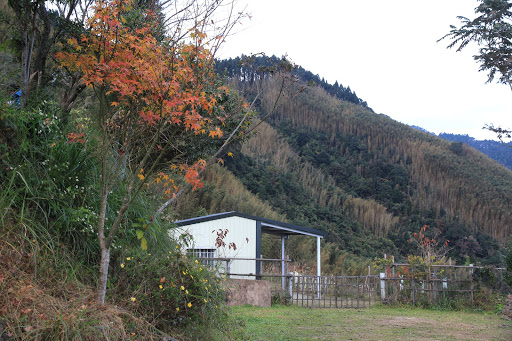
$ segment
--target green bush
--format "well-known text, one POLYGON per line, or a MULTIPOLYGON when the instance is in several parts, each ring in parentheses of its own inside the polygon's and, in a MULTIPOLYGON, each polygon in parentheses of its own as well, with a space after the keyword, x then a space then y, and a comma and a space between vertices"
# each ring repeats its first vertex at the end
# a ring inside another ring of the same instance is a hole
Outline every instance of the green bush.
POLYGON ((45 224, 49 231, 62 242, 72 247, 78 257, 84 261, 91 263, 96 261, 98 250, 96 238, 93 228, 96 223, 95 208, 97 201, 97 182, 96 161, 89 149, 85 137, 79 141, 70 140, 68 134, 59 125, 59 121, 53 106, 42 102, 40 108, 26 110, 9 108, 2 116, 4 125, 9 126, 16 138, 1 146, 9 151, 2 159, 3 166, 0 180, 5 183, 10 179, 14 180, 9 188, 12 208, 28 210, 32 215, 32 219, 40 221, 45 224))
POLYGON ((225 317, 224 304, 226 296, 223 279, 200 262, 182 254, 178 247, 165 254, 153 254, 140 250, 133 249, 133 253, 124 255, 119 264, 113 265, 112 290, 118 301, 123 302, 131 310, 147 318, 154 326, 163 331, 177 325, 186 325, 200 321, 213 322, 217 319, 225 317))

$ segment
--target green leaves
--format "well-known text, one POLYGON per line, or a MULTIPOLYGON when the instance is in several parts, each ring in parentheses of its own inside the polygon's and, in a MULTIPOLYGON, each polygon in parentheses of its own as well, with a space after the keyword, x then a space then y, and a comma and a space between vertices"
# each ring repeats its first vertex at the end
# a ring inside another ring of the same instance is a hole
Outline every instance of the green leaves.
POLYGON ((144 232, 140 230, 136 230, 136 233, 137 237, 139 240, 143 238, 144 234, 144 232))
POLYGON ((463 17, 458 17, 462 25, 458 28, 451 25, 451 31, 440 39, 450 38, 451 42, 448 46, 448 48, 456 47, 458 52, 464 49, 469 43, 474 42, 480 47, 479 52, 473 57, 480 65, 480 71, 484 71, 488 72, 488 82, 492 81, 497 73, 499 76, 499 83, 510 85, 512 78, 512 63, 510 62, 512 57, 512 3, 506 0, 480 0, 481 4, 475 8, 475 12, 478 16, 473 20, 463 17))
POLYGON ((141 240, 141 249, 145 251, 146 249, 147 251, 147 241, 145 237, 144 236, 144 231, 140 230, 136 230, 137 239, 140 240, 141 240))

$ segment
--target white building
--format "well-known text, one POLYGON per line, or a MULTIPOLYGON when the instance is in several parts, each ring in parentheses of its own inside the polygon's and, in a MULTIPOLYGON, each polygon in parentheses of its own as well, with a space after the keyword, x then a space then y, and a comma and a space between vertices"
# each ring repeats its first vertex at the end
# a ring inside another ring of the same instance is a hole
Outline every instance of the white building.
MULTIPOLYGON (((327 235, 327 232, 291 224, 245 214, 233 211, 177 221, 178 228, 171 231, 174 237, 187 233, 193 238, 187 249, 188 253, 193 253, 200 258, 235 258, 229 262, 229 269, 223 270, 231 274, 233 278, 242 278, 255 279, 257 274, 261 274, 261 240, 263 232, 281 236, 281 260, 285 259, 285 240, 291 235, 305 235, 317 238, 317 276, 321 276, 320 251, 320 240, 327 235)), ((282 275, 284 275, 284 260, 281 264, 282 275)))

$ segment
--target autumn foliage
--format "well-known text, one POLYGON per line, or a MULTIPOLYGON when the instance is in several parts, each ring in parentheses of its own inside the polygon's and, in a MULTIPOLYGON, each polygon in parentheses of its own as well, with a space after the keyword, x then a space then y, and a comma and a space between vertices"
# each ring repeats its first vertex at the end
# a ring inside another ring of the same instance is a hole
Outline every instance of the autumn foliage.
POLYGON ((441 238, 439 229, 435 228, 431 228, 427 225, 422 226, 419 232, 414 233, 410 241, 417 246, 420 253, 420 258, 428 265, 435 264, 439 264, 445 260, 445 256, 449 250, 449 239, 442 242, 439 239, 441 238))
MULTIPOLYGON (((128 146, 128 139, 135 136, 151 138, 155 141, 164 136, 171 126, 180 126, 197 134, 207 133, 213 138, 222 136, 222 131, 219 126, 225 118, 221 116, 211 118, 218 96, 228 89, 212 89, 210 80, 214 78, 211 66, 212 61, 209 51, 201 44, 206 35, 194 29, 190 33, 190 43, 158 41, 152 33, 156 28, 157 21, 151 12, 145 13, 145 20, 135 28, 126 25, 125 13, 131 10, 130 2, 118 0, 96 2, 95 15, 89 20, 90 30, 79 39, 70 39, 67 51, 58 53, 57 57, 61 64, 71 70, 82 72, 85 85, 93 88, 100 97, 104 122, 109 133, 125 139, 119 141, 118 151, 122 154, 128 146), (128 126, 130 130, 130 137, 124 134, 128 126)), ((187 180, 195 181, 193 172, 188 172, 187 180)), ((163 148, 156 143, 148 147, 163 148)))

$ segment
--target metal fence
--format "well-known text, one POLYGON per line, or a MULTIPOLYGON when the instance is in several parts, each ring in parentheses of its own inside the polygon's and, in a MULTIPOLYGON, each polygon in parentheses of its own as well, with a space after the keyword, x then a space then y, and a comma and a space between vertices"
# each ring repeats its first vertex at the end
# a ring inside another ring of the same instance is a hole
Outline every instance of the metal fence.
POLYGON ((289 278, 289 294, 291 302, 298 305, 308 307, 333 308, 362 308, 367 307, 379 301, 378 293, 379 277, 375 276, 293 276, 289 278))
POLYGON ((414 266, 394 263, 379 275, 353 276, 328 276, 302 275, 295 272, 285 272, 285 274, 276 274, 284 264, 284 271, 288 269, 288 260, 280 259, 216 258, 215 260, 225 263, 224 272, 228 277, 239 277, 261 279, 271 282, 271 292, 274 302, 319 308, 363 308, 368 307, 378 302, 388 303, 392 302, 413 303, 423 302, 434 303, 444 300, 466 300, 473 305, 475 298, 475 294, 481 291, 483 287, 499 292, 504 292, 512 290, 503 281, 504 268, 446 265, 414 266), (264 262, 269 265, 263 267, 266 273, 256 274, 242 274, 230 273, 230 263, 237 260, 251 260, 264 262))
POLYGON ((475 303, 475 295, 483 290, 498 292, 506 292, 510 290, 503 279, 504 268, 473 266, 439 265, 421 266, 413 266, 409 264, 393 264, 380 274, 380 297, 383 302, 392 302, 413 303, 424 302, 429 304, 452 300, 464 300, 471 304, 475 303))

